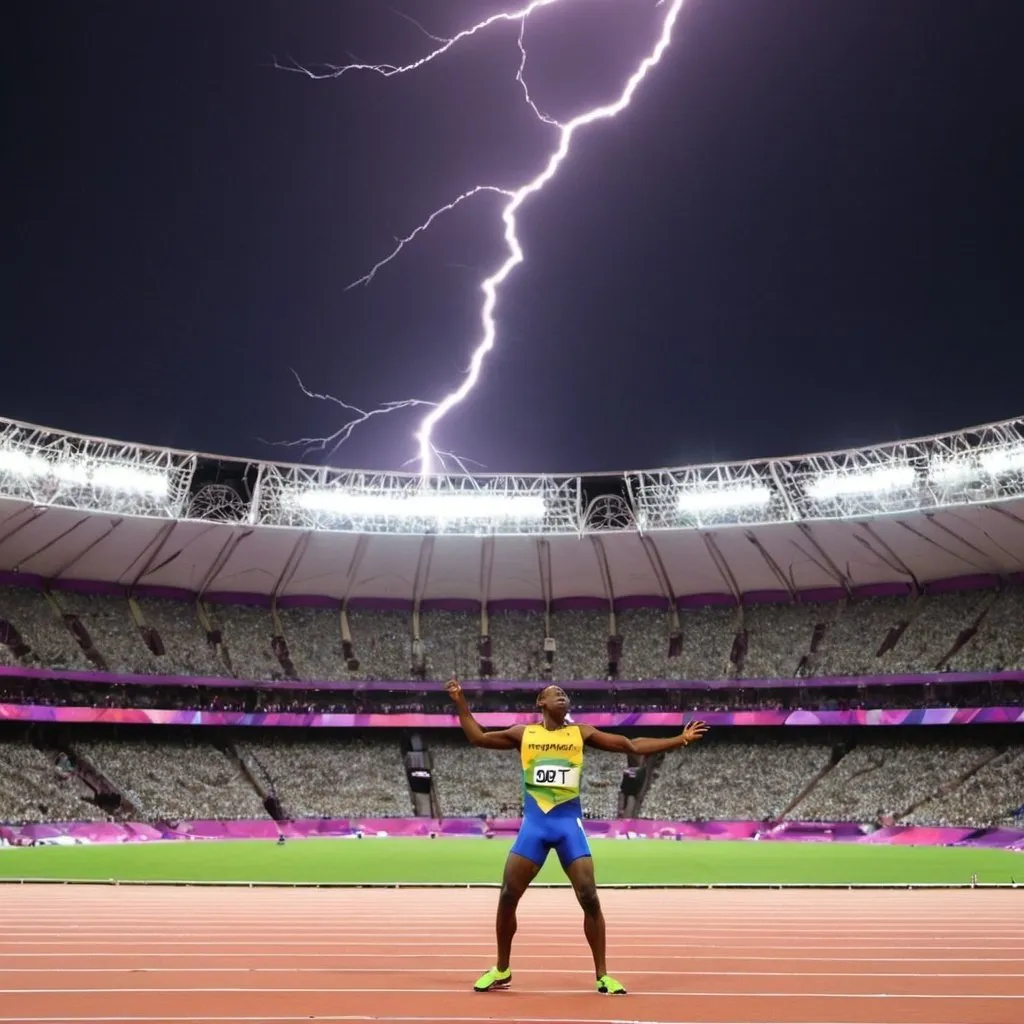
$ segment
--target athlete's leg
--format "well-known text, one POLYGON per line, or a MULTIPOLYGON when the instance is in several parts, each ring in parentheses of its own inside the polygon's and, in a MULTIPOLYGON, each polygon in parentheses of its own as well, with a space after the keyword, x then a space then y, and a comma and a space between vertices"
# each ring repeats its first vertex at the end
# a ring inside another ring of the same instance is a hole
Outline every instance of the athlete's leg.
POLYGON ((606 951, 606 926, 596 886, 593 860, 591 856, 585 855, 572 860, 564 869, 574 889, 576 897, 584 913, 584 933, 593 955, 596 977, 600 980, 607 974, 606 951))
POLYGON ((578 901, 584 913, 584 932, 593 955, 596 973, 599 982, 606 974, 606 929, 595 880, 593 861, 588 839, 581 818, 565 816, 559 822, 560 829, 555 847, 562 867, 572 884, 578 901))
POLYGON ((517 929, 517 906, 522 896, 541 868, 541 864, 513 852, 509 854, 506 862, 496 915, 497 961, 496 966, 499 971, 503 972, 509 969, 512 942, 517 929))
POLYGON ((517 929, 516 912, 520 899, 543 865, 550 847, 538 823, 525 820, 506 861, 496 915, 497 964, 479 978, 473 987, 476 992, 483 992, 508 988, 511 982, 511 972, 509 966, 512 942, 517 929))

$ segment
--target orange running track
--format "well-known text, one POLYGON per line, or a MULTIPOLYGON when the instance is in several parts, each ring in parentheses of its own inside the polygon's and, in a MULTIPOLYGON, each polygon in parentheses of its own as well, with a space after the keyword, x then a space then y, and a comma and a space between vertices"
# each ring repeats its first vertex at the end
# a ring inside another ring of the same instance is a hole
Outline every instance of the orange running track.
POLYGON ((1015 891, 604 891, 602 897, 609 926, 610 968, 631 990, 627 997, 598 996, 578 910, 569 890, 534 890, 524 899, 513 957, 513 990, 480 995, 469 990, 477 975, 492 965, 494 890, 343 890, 0 885, 0 1022, 221 1022, 380 1021, 395 1024, 474 1024, 490 1021, 542 1024, 814 1022, 828 1024, 1017 1024, 1024 1019, 1024 893, 1015 891))

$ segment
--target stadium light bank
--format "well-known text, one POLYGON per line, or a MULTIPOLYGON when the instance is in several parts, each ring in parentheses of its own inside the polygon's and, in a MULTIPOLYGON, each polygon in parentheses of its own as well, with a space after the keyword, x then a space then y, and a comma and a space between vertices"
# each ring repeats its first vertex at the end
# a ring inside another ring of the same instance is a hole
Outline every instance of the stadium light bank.
POLYGON ((1024 417, 954 433, 846 451, 767 460, 586 476, 522 475, 436 475, 425 485, 419 474, 385 473, 226 459, 65 433, 0 419, 0 496, 44 507, 64 507, 101 513, 201 520, 215 517, 193 499, 210 474, 197 474, 197 467, 214 463, 249 481, 236 521, 256 525, 345 532, 470 535, 560 535, 615 530, 654 531, 860 518, 1024 498, 1024 421, 1024 417), (595 512, 594 496, 614 492, 614 500, 600 507, 618 512, 595 512))

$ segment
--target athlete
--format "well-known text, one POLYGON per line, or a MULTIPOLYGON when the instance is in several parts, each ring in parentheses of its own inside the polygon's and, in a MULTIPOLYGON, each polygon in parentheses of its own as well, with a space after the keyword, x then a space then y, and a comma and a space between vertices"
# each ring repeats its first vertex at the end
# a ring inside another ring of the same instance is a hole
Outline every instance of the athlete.
POLYGON ((679 735, 669 738, 630 738, 602 732, 592 726, 567 722, 570 702, 562 687, 554 685, 543 688, 536 701, 543 722, 496 731, 484 731, 472 715, 458 680, 453 676, 446 687, 456 706, 463 731, 472 745, 483 748, 520 751, 524 790, 524 808, 521 828, 506 862, 496 916, 497 962, 473 986, 478 993, 507 988, 511 985, 510 955, 517 924, 516 912, 519 901, 543 865, 550 850, 554 848, 584 913, 584 932, 593 956, 599 994, 626 994, 625 986, 607 973, 605 922, 597 892, 592 856, 583 826, 580 792, 585 745, 610 752, 646 755, 686 746, 702 737, 708 729, 703 722, 690 722, 679 735))

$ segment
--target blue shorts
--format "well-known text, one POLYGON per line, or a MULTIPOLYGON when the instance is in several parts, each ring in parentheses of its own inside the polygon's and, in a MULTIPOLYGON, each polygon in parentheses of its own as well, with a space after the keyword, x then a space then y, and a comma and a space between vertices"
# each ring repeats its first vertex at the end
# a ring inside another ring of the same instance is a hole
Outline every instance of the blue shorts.
POLYGON ((582 824, 582 808, 578 799, 559 805, 546 814, 539 809, 531 797, 527 795, 524 799, 524 815, 521 827, 511 852, 527 859, 542 867, 550 850, 554 847, 563 869, 579 858, 592 856, 589 843, 582 824))

